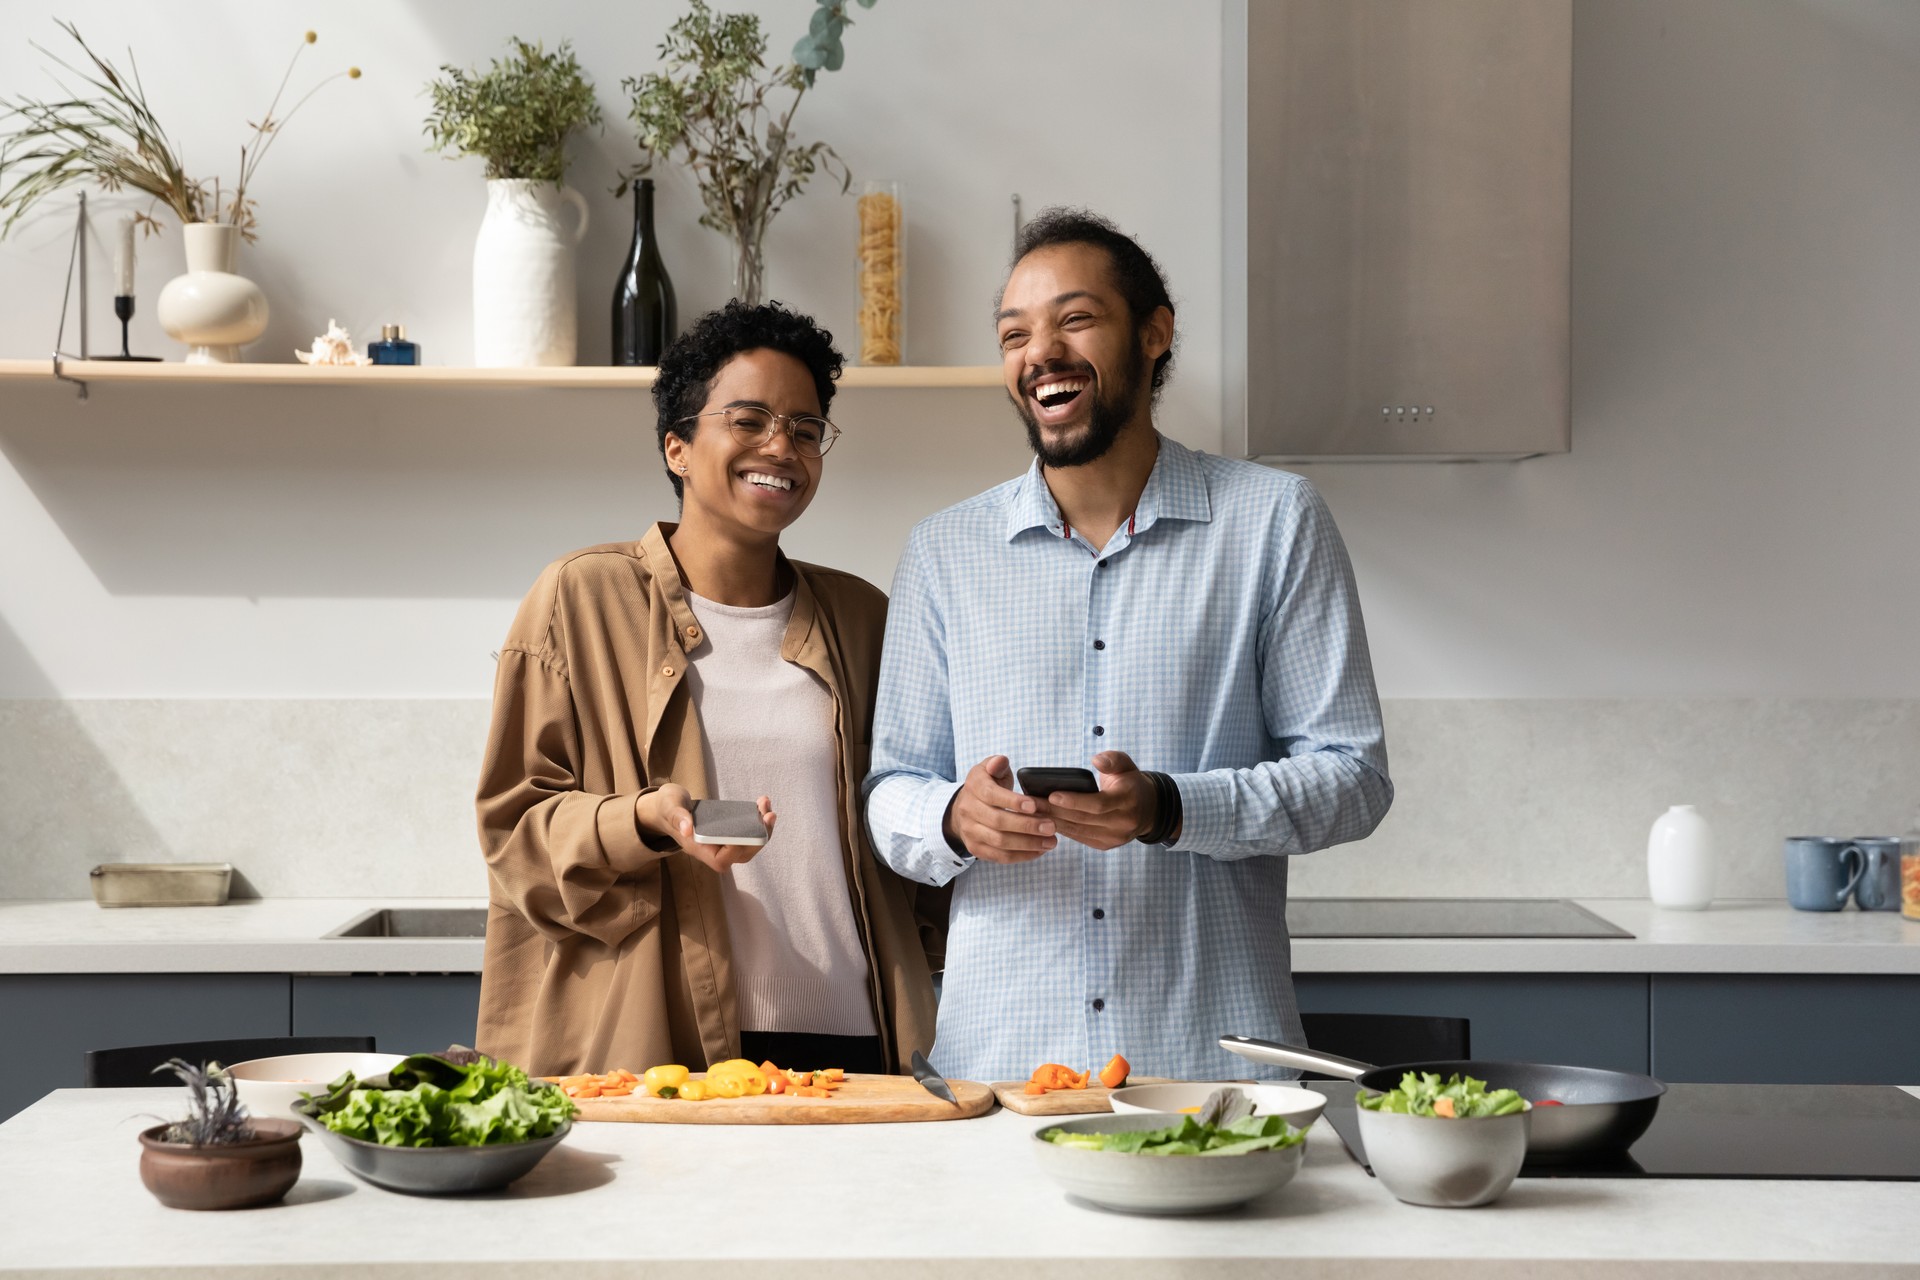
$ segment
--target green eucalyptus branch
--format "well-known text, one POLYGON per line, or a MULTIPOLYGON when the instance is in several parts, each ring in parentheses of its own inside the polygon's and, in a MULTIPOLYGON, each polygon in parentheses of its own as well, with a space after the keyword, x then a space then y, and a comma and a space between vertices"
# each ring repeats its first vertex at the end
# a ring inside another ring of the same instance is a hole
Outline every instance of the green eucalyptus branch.
MULTIPOLYGON (((668 69, 622 80, 644 159, 621 177, 617 196, 661 159, 676 157, 695 174, 704 208, 700 223, 742 242, 755 242, 783 206, 800 194, 817 171, 839 177, 842 191, 849 189, 852 175, 836 152, 824 142, 798 143, 791 132, 797 109, 819 70, 837 70, 845 62, 841 36, 850 24, 848 0, 819 0, 807 34, 794 46, 792 62, 769 67, 766 60, 767 42, 756 15, 715 13, 705 0, 691 0, 691 9, 669 28, 658 54, 668 69), (782 110, 769 105, 771 94, 791 93, 782 110)), ((855 0, 870 9, 875 0, 855 0)))

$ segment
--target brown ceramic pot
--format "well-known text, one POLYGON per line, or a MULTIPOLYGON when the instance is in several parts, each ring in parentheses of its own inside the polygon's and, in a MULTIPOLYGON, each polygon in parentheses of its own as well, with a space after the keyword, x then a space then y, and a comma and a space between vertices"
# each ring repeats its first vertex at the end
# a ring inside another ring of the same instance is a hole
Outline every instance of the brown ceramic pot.
POLYGON ((165 1206, 190 1210, 218 1210, 266 1205, 280 1200, 298 1179, 302 1161, 299 1140, 304 1128, 292 1120, 256 1119, 249 1121, 257 1136, 252 1141, 203 1147, 164 1141, 161 1137, 169 1126, 160 1125, 141 1132, 140 1174, 143 1183, 165 1206))

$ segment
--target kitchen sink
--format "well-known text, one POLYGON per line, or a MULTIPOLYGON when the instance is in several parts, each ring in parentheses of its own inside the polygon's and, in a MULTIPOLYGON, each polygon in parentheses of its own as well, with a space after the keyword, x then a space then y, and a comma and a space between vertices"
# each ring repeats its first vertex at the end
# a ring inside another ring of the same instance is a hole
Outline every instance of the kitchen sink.
POLYGON ((488 908, 381 908, 368 911, 323 936, 331 938, 484 938, 488 908))

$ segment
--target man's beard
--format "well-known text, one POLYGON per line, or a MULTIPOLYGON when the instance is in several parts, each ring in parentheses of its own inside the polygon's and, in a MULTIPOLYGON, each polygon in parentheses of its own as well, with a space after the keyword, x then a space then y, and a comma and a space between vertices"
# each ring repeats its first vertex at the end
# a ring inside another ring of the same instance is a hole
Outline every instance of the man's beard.
POLYGON ((1091 368, 1083 365, 1075 369, 1050 368, 1029 382, 1029 387, 1046 377, 1079 372, 1091 379, 1089 389, 1081 394, 1093 396, 1086 428, 1080 437, 1058 445, 1048 444, 1026 394, 1010 398, 1025 425, 1030 448, 1045 468, 1057 469, 1090 464, 1109 452, 1132 415, 1132 399, 1137 397, 1140 385, 1145 381, 1146 357, 1141 344, 1136 340, 1118 372, 1113 390, 1108 391, 1103 380, 1093 379, 1091 368))

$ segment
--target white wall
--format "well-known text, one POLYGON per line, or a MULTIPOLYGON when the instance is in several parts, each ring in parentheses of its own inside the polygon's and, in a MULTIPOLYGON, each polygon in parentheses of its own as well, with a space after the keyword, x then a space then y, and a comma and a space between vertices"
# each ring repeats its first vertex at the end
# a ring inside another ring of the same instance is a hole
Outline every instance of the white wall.
MULTIPOLYGON (((644 396, 98 388, 83 406, 64 387, 0 385, 0 697, 387 697, 484 695, 511 606, 546 560, 576 545, 631 536, 670 510, 644 396)), ((500 52, 507 34, 574 44, 598 88, 609 126, 575 145, 570 181, 591 198, 596 218, 580 257, 582 362, 604 362, 611 281, 626 248, 631 218, 609 193, 616 168, 636 158, 618 81, 647 71, 679 0, 546 3, 213 3, 188 24, 164 6, 12 0, 0 46, 0 86, 13 93, 50 91, 29 40, 63 51, 53 15, 73 18, 103 53, 134 45, 151 100, 193 165, 210 170, 238 147, 306 25, 320 28, 299 76, 357 63, 365 78, 332 85, 292 122, 260 172, 261 242, 243 252, 243 268, 269 292, 275 319, 251 358, 282 360, 334 317, 363 337, 400 319, 434 363, 464 363, 470 356, 468 263, 484 200, 479 160, 447 161, 423 150, 424 84, 442 63, 475 64, 500 52)), ((832 141, 857 174, 903 181, 909 215, 909 360, 937 365, 993 360, 989 305, 1006 263, 1014 191, 1030 213, 1051 202, 1087 203, 1134 231, 1162 258, 1181 302, 1186 354, 1167 404, 1167 429, 1197 445, 1218 445, 1220 16, 1214 4, 887 1, 857 14, 844 71, 823 76, 798 116, 803 136, 832 141)), ((911 521, 1024 467, 1022 434, 997 392, 928 394, 847 393, 834 412, 850 434, 831 457, 826 488, 788 547, 886 582, 911 521)), ((773 224, 769 292, 811 310, 853 346, 853 201, 821 180, 773 224)), ((65 201, 0 245, 0 354, 38 355, 52 344, 71 222, 65 201)), ((725 241, 695 224, 698 197, 684 172, 661 171, 660 232, 684 318, 724 300, 731 280, 725 241)), ((153 298, 182 262, 172 237, 144 242, 134 343, 145 352, 179 354, 153 323, 153 298)), ((775 55, 791 48, 813 7, 806 0, 761 3, 775 55)), ((95 253, 95 351, 109 342, 109 243, 95 253)), ((95 201, 101 231, 127 201, 95 201)))
MULTIPOLYGON (((1897 828, 1920 786, 1916 474, 1920 476, 1920 7, 1897 0, 1579 0, 1576 28, 1574 452, 1517 465, 1313 467, 1354 551, 1390 724, 1400 797, 1378 837, 1297 869, 1302 892, 1637 894, 1641 834, 1666 803, 1700 801, 1722 831, 1728 892, 1778 893, 1777 839, 1789 831, 1897 828)), ((106 858, 230 856, 269 893, 480 891, 469 802, 494 648, 520 592, 552 554, 635 531, 669 510, 643 396, 97 386, 87 405, 53 384, 0 383, 0 896, 83 894, 85 866, 106 858)), ((884 0, 849 34, 849 61, 802 108, 805 133, 833 140, 858 171, 907 183, 911 229, 910 358, 932 364, 991 359, 987 304, 1004 264, 1011 194, 1096 206, 1142 236, 1173 276, 1186 344, 1162 425, 1187 442, 1217 448, 1221 378, 1220 15, 1216 4, 1109 0, 884 0)), ((289 130, 259 183, 263 238, 245 259, 277 310, 256 358, 284 359, 331 315, 360 333, 402 319, 439 363, 468 356, 467 257, 482 205, 479 166, 422 152, 420 87, 438 64, 489 57, 508 33, 576 40, 613 122, 575 149, 575 179, 599 217, 582 259, 583 350, 599 359, 609 285, 628 232, 607 175, 632 155, 616 84, 644 68, 677 0, 624 4, 206 4, 192 25, 152 5, 10 0, 0 41, 0 91, 45 91, 30 35, 58 49, 57 11, 114 49, 133 42, 154 101, 198 166, 231 153, 303 26, 322 24, 308 71, 357 61, 367 78, 333 86, 289 130)), ((850 431, 790 549, 886 581, 910 522, 1023 467, 1025 444, 997 392, 846 393, 834 412, 850 431)), ((821 186, 783 214, 772 237, 772 288, 852 337, 851 204, 821 186)), ((68 224, 64 207, 0 243, 0 354, 45 352, 55 323, 68 224)), ((729 280, 725 245, 695 224, 688 180, 663 172, 661 231, 686 315, 721 300, 729 280)), ((173 241, 147 242, 136 345, 178 354, 152 324, 152 298, 181 264, 173 241)), ((810 6, 765 3, 782 50, 810 6)))

